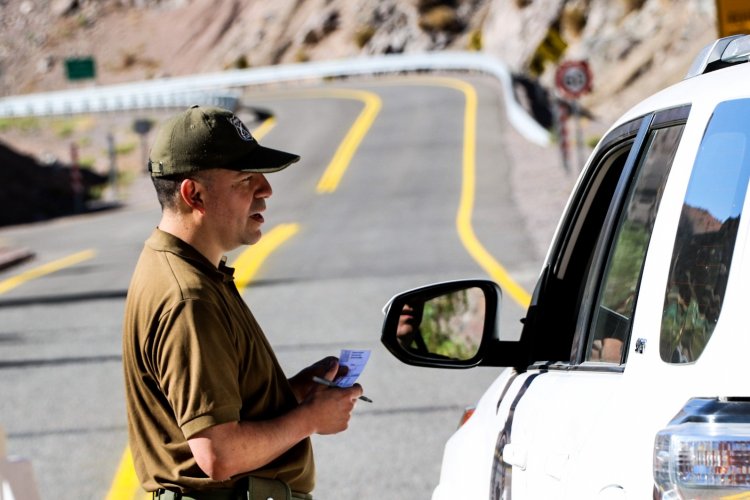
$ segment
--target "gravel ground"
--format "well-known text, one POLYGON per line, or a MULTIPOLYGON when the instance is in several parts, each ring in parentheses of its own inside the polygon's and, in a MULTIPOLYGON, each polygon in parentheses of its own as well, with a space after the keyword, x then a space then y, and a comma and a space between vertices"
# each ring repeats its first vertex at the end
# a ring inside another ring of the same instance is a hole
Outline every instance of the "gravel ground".
POLYGON ((562 156, 558 147, 554 145, 544 147, 533 144, 525 140, 516 132, 512 130, 508 134, 508 152, 513 162, 513 169, 511 173, 511 180, 517 205, 525 220, 525 225, 531 228, 529 232, 533 240, 538 256, 544 257, 567 201, 580 171, 580 167, 570 166, 568 171, 563 167, 562 156))

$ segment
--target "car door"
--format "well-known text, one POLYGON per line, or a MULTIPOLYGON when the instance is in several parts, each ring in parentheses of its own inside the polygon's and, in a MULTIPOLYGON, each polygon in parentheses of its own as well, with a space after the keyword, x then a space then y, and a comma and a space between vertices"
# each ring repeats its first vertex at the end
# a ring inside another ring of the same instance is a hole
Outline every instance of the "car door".
POLYGON ((505 420, 498 434, 491 477, 490 499, 586 498, 618 498, 626 493, 618 471, 608 469, 606 452, 595 458, 596 471, 580 471, 581 464, 590 463, 579 455, 595 441, 597 450, 607 450, 607 441, 616 438, 621 445, 625 421, 632 418, 619 403, 618 394, 624 390, 623 377, 629 356, 635 356, 640 346, 630 338, 642 272, 661 197, 690 110, 689 105, 653 113, 616 127, 600 142, 575 191, 550 252, 524 323, 523 339, 529 343, 531 367, 513 379, 498 406, 498 415, 505 420))

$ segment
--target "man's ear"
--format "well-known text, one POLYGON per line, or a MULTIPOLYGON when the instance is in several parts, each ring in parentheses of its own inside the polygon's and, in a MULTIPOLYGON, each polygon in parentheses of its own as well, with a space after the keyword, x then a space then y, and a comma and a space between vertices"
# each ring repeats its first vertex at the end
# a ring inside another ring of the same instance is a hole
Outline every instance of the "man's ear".
POLYGON ((192 179, 184 179, 180 185, 180 196, 182 200, 188 207, 201 213, 205 213, 205 206, 203 196, 204 187, 198 182, 192 179))

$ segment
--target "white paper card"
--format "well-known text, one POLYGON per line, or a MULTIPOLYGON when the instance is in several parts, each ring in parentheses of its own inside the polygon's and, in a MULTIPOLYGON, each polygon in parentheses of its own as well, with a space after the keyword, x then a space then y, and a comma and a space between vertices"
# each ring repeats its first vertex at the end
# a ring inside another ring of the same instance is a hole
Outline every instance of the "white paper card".
POLYGON ((370 356, 370 350, 349 350, 343 349, 340 354, 339 361, 340 366, 348 366, 348 371, 346 375, 335 379, 334 382, 338 387, 350 387, 355 383, 367 364, 370 356))

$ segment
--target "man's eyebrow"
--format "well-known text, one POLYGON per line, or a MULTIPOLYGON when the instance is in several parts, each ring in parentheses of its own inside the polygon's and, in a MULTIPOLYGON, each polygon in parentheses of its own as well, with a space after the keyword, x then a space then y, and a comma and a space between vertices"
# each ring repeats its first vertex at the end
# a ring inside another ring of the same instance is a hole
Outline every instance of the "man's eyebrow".
POLYGON ((255 175, 255 173, 242 172, 238 172, 239 175, 232 181, 232 184, 235 185, 241 183, 246 182, 252 179, 255 175))

